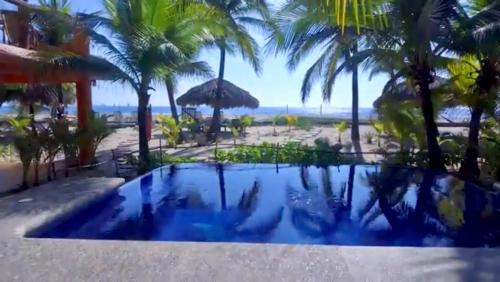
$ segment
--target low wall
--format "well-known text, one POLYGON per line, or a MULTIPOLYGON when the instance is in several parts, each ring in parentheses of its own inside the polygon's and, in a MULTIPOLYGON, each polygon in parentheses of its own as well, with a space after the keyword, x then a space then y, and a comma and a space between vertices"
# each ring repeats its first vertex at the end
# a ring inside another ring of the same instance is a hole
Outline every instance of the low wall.
MULTIPOLYGON (((0 160, 0 194, 8 192, 19 188, 22 183, 22 177, 23 173, 22 164, 17 161, 6 161, 0 160)), ((47 165, 40 165, 39 176, 40 184, 47 182, 47 165)), ((57 178, 61 178, 64 177, 64 163, 61 161, 55 162, 57 178)), ((32 165, 28 177, 28 181, 29 185, 32 185, 34 181, 34 170, 32 165)))

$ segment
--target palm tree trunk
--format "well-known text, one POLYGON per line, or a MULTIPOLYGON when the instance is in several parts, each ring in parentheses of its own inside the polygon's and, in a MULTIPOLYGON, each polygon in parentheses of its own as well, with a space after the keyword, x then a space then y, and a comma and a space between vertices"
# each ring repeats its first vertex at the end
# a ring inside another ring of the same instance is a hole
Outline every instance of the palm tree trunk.
POLYGON ((466 180, 473 181, 479 177, 480 171, 477 161, 479 154, 479 135, 481 123, 481 118, 484 110, 481 106, 477 106, 473 108, 473 109, 469 126, 468 144, 467 147, 464 160, 463 161, 460 168, 459 173, 462 178, 466 180))
POLYGON ((225 183, 224 174, 224 168, 222 164, 217 164, 217 168, 219 183, 220 194, 221 200, 221 209, 224 210, 227 208, 226 197, 225 183))
MULTIPOLYGON (((359 141, 360 139, 359 126, 359 98, 358 75, 358 66, 356 63, 353 67, 352 74, 352 118, 351 135, 351 139, 354 143, 354 141, 359 141)), ((357 43, 353 48, 353 52, 357 54, 357 43)))
MULTIPOLYGON (((360 142, 359 123, 359 97, 358 74, 358 65, 357 63, 353 65, 352 74, 352 114, 351 137, 351 142, 352 140, 354 150, 356 154, 356 162, 360 163, 364 161, 361 151, 362 151, 360 142)), ((353 54, 357 53, 358 49, 357 43, 355 43, 352 49, 353 54)))
POLYGON ((419 83, 421 102, 421 108, 424 119, 426 134, 427 145, 428 149, 429 165, 430 168, 440 171, 446 171, 444 160, 440 146, 438 142, 439 131, 436 123, 434 119, 434 112, 433 105, 431 97, 431 93, 428 80, 423 80, 419 83))
POLYGON ((57 119, 62 119, 64 115, 65 110, 64 103, 64 98, 62 84, 58 84, 57 87, 58 102, 57 111, 57 119))
POLYGON ((347 203, 346 207, 347 207, 348 216, 347 220, 349 220, 350 221, 352 209, 352 203, 354 184, 355 170, 356 166, 354 165, 350 165, 349 170, 348 180, 347 187, 347 203))
POLYGON ((432 200, 432 187, 435 181, 435 177, 433 173, 428 171, 424 173, 422 181, 418 190, 417 199, 415 207, 415 212, 414 216, 415 222, 415 228, 420 232, 425 232, 425 219, 426 221, 425 215, 430 212, 430 209, 434 207, 432 200))
POLYGON ((30 124, 32 131, 35 137, 37 134, 37 132, 35 124, 35 114, 34 105, 32 104, 30 104, 29 107, 30 120, 30 124))
POLYGON ((178 125, 179 123, 179 118, 178 114, 174 97, 174 86, 170 78, 165 81, 167 92, 168 97, 171 111, 172 116, 176 122, 178 125))
MULTIPOLYGON (((33 185, 38 187, 39 183, 39 169, 40 157, 41 152, 36 152, 34 163, 34 181, 33 185)), ((31 103, 29 106, 29 112, 31 120, 30 122, 33 136, 36 138, 38 135, 36 128, 35 121, 35 114, 34 105, 31 103)))
POLYGON ((214 134, 215 134, 215 139, 220 130, 220 125, 221 121, 220 120, 221 116, 220 101, 222 97, 223 85, 224 78, 225 60, 225 52, 226 52, 224 47, 220 47, 220 57, 219 72, 217 84, 216 99, 216 103, 215 101, 212 123, 209 132, 209 133, 214 134))
POLYGON ((147 131, 146 127, 147 117, 147 108, 149 101, 149 95, 146 86, 141 86, 141 88, 138 99, 138 114, 139 136, 139 174, 143 174, 149 170, 151 162, 150 161, 149 150, 149 146, 147 138, 147 131))

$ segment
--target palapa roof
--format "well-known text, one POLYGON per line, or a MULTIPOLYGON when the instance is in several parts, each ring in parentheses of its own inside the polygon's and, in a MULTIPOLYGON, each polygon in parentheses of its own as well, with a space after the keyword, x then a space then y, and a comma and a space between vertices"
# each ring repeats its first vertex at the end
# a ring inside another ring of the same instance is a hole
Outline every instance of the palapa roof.
POLYGON ((47 48, 47 50, 31 50, 11 45, 0 44, 0 81, 5 82, 19 83, 28 82, 71 82, 78 81, 82 75, 86 75, 92 80, 111 80, 115 79, 116 73, 115 67, 104 59, 90 55, 80 55, 76 54, 56 48, 47 48), (73 69, 73 65, 79 65, 85 69, 85 71, 78 71, 73 69))
MULTIPOLYGON (((213 79, 190 89, 176 100, 177 104, 183 106, 191 106, 208 105, 214 107, 215 105, 215 96, 217 89, 217 79, 213 79)), ((240 88, 229 81, 224 80, 223 83, 222 98, 220 104, 220 108, 232 108, 243 107, 255 109, 259 107, 259 102, 255 97, 251 96, 249 92, 240 88)))

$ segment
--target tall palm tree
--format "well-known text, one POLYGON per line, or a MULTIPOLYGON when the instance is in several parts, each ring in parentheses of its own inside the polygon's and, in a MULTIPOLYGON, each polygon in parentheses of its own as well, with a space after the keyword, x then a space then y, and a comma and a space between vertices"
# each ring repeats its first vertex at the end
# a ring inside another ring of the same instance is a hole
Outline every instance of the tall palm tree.
POLYGON ((231 54, 239 52, 243 58, 249 62, 258 75, 261 71, 261 64, 259 56, 260 49, 256 41, 249 33, 247 27, 252 27, 262 29, 267 29, 268 27, 266 22, 269 17, 268 5, 265 0, 200 0, 194 2, 201 2, 211 9, 217 11, 217 16, 219 20, 217 27, 218 31, 211 44, 219 49, 220 55, 218 78, 216 96, 216 106, 214 107, 213 118, 209 132, 217 134, 220 130, 221 107, 217 105, 222 97, 223 84, 225 71, 225 63, 226 53, 231 54))
MULTIPOLYGON (((277 49, 288 52, 288 68, 294 70, 301 61, 314 49, 320 49, 322 53, 312 66, 306 72, 301 89, 301 96, 303 103, 309 98, 312 86, 318 79, 322 79, 322 94, 324 101, 331 101, 333 87, 339 75, 343 72, 352 72, 352 117, 351 140, 359 146, 360 135, 359 130, 359 104, 358 67, 362 60, 352 59, 352 57, 361 58, 358 54, 360 52, 359 45, 365 35, 371 31, 368 18, 373 19, 374 15, 368 16, 367 8, 380 1, 375 1, 369 6, 364 4, 364 1, 346 1, 325 2, 321 0, 313 1, 300 0, 302 1, 289 1, 283 6, 278 14, 280 33, 272 35, 270 43, 276 45, 277 49)), ((361 154, 357 157, 361 160, 361 154)), ((357 148, 358 153, 361 148, 357 148)))
MULTIPOLYGON (((443 47, 461 56, 460 62, 464 71, 454 76, 462 76, 466 79, 472 78, 472 88, 465 90, 473 95, 467 101, 471 109, 471 117, 469 127, 468 143, 464 159, 460 169, 461 176, 467 180, 475 180, 479 175, 479 168, 477 160, 479 153, 479 136, 482 118, 485 113, 495 117, 495 101, 499 98, 500 80, 500 28, 500 1, 494 0, 474 0, 468 2, 468 6, 459 6, 461 12, 457 22, 457 28, 453 30, 453 40, 442 43, 443 47), (474 58, 475 62, 471 62, 470 55, 474 58)), ((452 76, 452 81, 457 78, 452 76)))
MULTIPOLYGON (((55 14, 64 15, 69 15, 70 11, 70 5, 69 0, 39 0, 40 9, 47 11, 49 13, 37 13, 34 15, 33 22, 34 26, 39 34, 41 43, 51 46, 60 46, 69 42, 73 34, 72 26, 62 21, 58 20, 58 17, 51 17, 55 14)), ((58 99, 57 100, 57 118, 60 119, 64 116, 65 109, 63 84, 57 84, 58 99)))
POLYGON ((203 62, 194 62, 188 61, 176 67, 172 68, 170 72, 164 76, 164 80, 165 84, 170 107, 172 116, 175 120, 178 125, 179 123, 179 117, 175 101, 175 95, 177 90, 178 78, 185 76, 194 76, 211 77, 212 73, 211 69, 203 62))
MULTIPOLYGON (((149 149, 146 131, 147 108, 149 103, 151 86, 153 82, 162 80, 171 73, 173 69, 188 62, 199 48, 203 40, 203 34, 202 23, 207 12, 201 13, 199 8, 194 5, 187 5, 182 8, 178 1, 172 0, 104 0, 106 16, 93 15, 80 15, 80 20, 88 25, 87 32, 93 41, 105 50, 107 57, 114 63, 118 70, 120 80, 127 83, 134 89, 138 96, 139 156, 140 161, 139 172, 144 173, 150 165, 149 149), (100 34, 95 29, 99 26, 110 33, 110 36, 100 34)), ((209 68, 200 62, 207 69, 209 68)))
POLYGON ((440 171, 446 171, 445 164, 438 138, 439 134, 437 124, 434 117, 435 111, 430 86, 435 80, 435 71, 440 67, 444 67, 447 61, 442 55, 442 49, 435 43, 450 38, 452 27, 451 22, 456 16, 456 1, 442 0, 418 0, 414 1, 396 0, 389 0, 383 7, 388 19, 388 28, 379 31, 371 39, 373 50, 365 52, 364 56, 375 56, 377 60, 400 60, 402 68, 391 79, 390 84, 394 86, 398 78, 407 77, 418 90, 420 101, 420 106, 424 119, 426 134, 426 142, 430 167, 440 171))

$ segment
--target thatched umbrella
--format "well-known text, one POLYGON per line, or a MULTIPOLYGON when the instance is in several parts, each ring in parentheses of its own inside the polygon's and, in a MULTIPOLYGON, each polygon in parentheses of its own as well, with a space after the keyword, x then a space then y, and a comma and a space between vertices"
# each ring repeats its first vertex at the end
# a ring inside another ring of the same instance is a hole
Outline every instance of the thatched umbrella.
MULTIPOLYGON (((192 106, 207 105, 215 108, 217 85, 217 79, 213 79, 191 89, 177 99, 176 101, 178 105, 185 106, 191 105, 192 106)), ((222 95, 219 106, 222 108, 232 108, 243 107, 255 109, 259 107, 259 102, 255 97, 251 96, 249 92, 240 88, 229 81, 224 80, 223 84, 222 95)))

